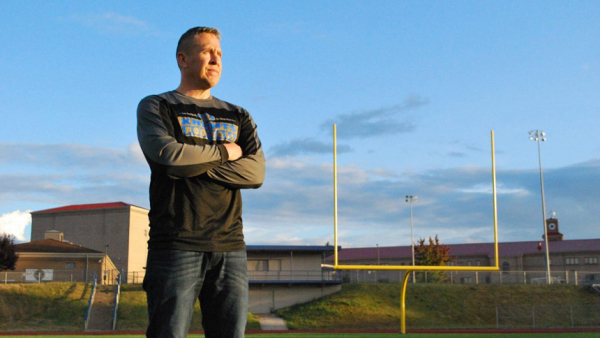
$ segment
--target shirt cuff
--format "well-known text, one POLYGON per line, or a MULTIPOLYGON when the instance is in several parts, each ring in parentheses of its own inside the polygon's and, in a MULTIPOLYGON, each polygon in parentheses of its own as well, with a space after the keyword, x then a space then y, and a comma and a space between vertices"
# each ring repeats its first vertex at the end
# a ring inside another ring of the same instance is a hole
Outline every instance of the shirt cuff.
POLYGON ((219 144, 217 145, 220 151, 221 157, 221 164, 222 164, 228 161, 229 157, 229 155, 226 147, 223 144, 219 144))

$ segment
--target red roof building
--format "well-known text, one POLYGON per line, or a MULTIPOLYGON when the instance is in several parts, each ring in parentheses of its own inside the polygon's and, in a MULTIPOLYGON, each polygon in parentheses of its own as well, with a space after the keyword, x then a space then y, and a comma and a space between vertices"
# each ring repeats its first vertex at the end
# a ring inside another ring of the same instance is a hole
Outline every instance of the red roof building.
POLYGON ((139 279, 136 275, 129 273, 143 271, 146 263, 147 251, 147 244, 149 229, 148 210, 134 205, 121 202, 111 202, 109 203, 82 204, 59 207, 32 212, 31 240, 33 242, 45 239, 45 234, 50 231, 57 231, 64 234, 65 240, 108 255, 118 270, 122 273, 123 281, 128 283, 128 278, 139 279))

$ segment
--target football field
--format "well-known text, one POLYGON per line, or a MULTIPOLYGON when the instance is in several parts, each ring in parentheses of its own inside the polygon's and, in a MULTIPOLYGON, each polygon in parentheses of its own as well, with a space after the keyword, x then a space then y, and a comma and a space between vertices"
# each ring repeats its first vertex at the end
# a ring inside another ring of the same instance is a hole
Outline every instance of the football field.
MULTIPOLYGON (((288 333, 282 334, 278 333, 270 334, 247 334, 246 337, 251 338, 398 338, 402 337, 427 338, 521 338, 595 338, 600 337, 600 333, 596 332, 586 332, 582 333, 476 333, 472 334, 462 333, 409 333, 405 335, 398 333, 288 333)), ((67 337, 79 338, 97 338, 101 337, 108 338, 145 338, 145 335, 69 335, 67 337)), ((17 335, 13 336, 9 335, 3 336, 1 337, 28 338, 65 338, 67 335, 17 335)), ((194 338, 204 338, 203 334, 192 334, 187 337, 194 338)))

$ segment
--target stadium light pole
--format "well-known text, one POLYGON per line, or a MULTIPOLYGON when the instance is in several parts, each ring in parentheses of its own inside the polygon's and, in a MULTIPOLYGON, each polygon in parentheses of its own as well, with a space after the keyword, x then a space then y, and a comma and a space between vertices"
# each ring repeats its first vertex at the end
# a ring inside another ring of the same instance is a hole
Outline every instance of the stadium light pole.
MULTIPOLYGON (((411 217, 411 244, 412 252, 411 250, 412 256, 412 265, 415 266, 414 244, 413 234, 414 230, 413 213, 412 207, 412 203, 417 201, 418 200, 418 196, 406 195, 406 197, 405 201, 409 203, 410 207, 411 217)), ((414 284, 416 282, 415 277, 415 273, 413 270, 412 275, 412 280, 414 284)))
POLYGON ((542 201, 543 223, 544 234, 545 250, 546 259, 547 277, 547 284, 551 284, 551 274, 550 265, 549 250, 547 229, 546 222, 546 214, 545 197, 543 175, 542 163, 541 158, 541 150, 540 143, 546 141, 546 135, 544 131, 538 130, 533 130, 529 132, 529 140, 537 142, 538 149, 539 169, 540 173, 541 191, 542 201))

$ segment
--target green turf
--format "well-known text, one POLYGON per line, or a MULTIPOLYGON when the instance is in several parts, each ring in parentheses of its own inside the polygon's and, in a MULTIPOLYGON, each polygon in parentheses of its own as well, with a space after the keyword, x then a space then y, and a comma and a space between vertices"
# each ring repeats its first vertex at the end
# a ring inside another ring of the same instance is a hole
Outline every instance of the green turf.
MULTIPOLYGON (((586 289, 572 285, 533 286, 529 285, 487 285, 409 284, 407 289, 406 310, 407 329, 483 329, 496 328, 497 324, 496 307, 502 309, 501 325, 505 328, 531 328, 531 307, 536 306, 536 328, 571 327, 571 318, 575 320, 575 327, 597 327, 600 323, 597 312, 600 307, 600 298, 591 293, 586 289), (572 303, 575 315, 571 317, 569 312, 572 303), (583 306, 590 306, 588 312, 582 312, 583 306), (527 307, 524 314, 514 309, 522 310, 523 306, 527 307), (530 321, 522 320, 523 316, 530 321)), ((385 329, 395 330, 400 328, 400 284, 363 284, 353 283, 344 285, 341 292, 304 304, 294 306, 276 311, 278 315, 283 318, 290 329, 299 330, 371 330, 385 329)))
MULTIPOLYGON (((600 327, 600 298, 584 288, 568 285, 545 286, 517 285, 412 285, 408 287, 406 320, 408 330, 439 329, 482 329, 496 328, 496 307, 510 309, 531 308, 535 304, 536 328, 560 327, 571 328, 571 318, 575 319, 574 327, 600 327)), ((330 330, 400 330, 400 311, 399 307, 400 285, 391 284, 346 284, 341 292, 307 303, 280 310, 278 314, 285 319, 290 329, 307 331, 330 330)), ((80 283, 50 283, 46 284, 31 284, 0 285, 0 337, 2 332, 31 331, 45 332, 54 331, 79 331, 83 335, 84 316, 91 285, 80 283)), ((123 285, 116 331, 144 331, 147 325, 146 298, 140 284, 123 285)), ((500 327, 531 328, 531 323, 514 322, 514 318, 521 319, 520 313, 504 310, 500 327)), ((246 329, 252 331, 261 330, 256 318, 250 314, 246 329)), ((199 310, 197 306, 190 330, 201 330, 199 310)), ((313 337, 306 334, 299 336, 290 334, 286 337, 313 337)), ((360 337, 343 333, 343 337, 360 337)), ((340 335, 327 335, 328 338, 336 338, 340 335)), ((590 337, 600 337, 596 332, 590 337)), ((266 336, 270 338, 278 338, 274 335, 266 336)), ((249 335, 258 338, 263 336, 249 335)))
MULTIPOLYGON (((539 333, 535 334, 531 333, 514 333, 492 334, 466 334, 462 333, 458 334, 410 334, 402 335, 398 333, 384 333, 380 334, 362 333, 343 333, 321 334, 297 333, 291 333, 289 334, 247 334, 246 337, 251 338, 398 338, 402 337, 413 338, 596 338, 600 336, 600 333, 539 333)), ((105 335, 101 336, 95 335, 79 335, 75 336, 69 336, 75 338, 146 338, 142 335, 105 335)), ((52 336, 39 335, 37 336, 1 336, 4 338, 14 337, 15 338, 64 338, 68 336, 52 336)), ((191 338, 204 338, 204 335, 194 334, 187 336, 191 338)))

